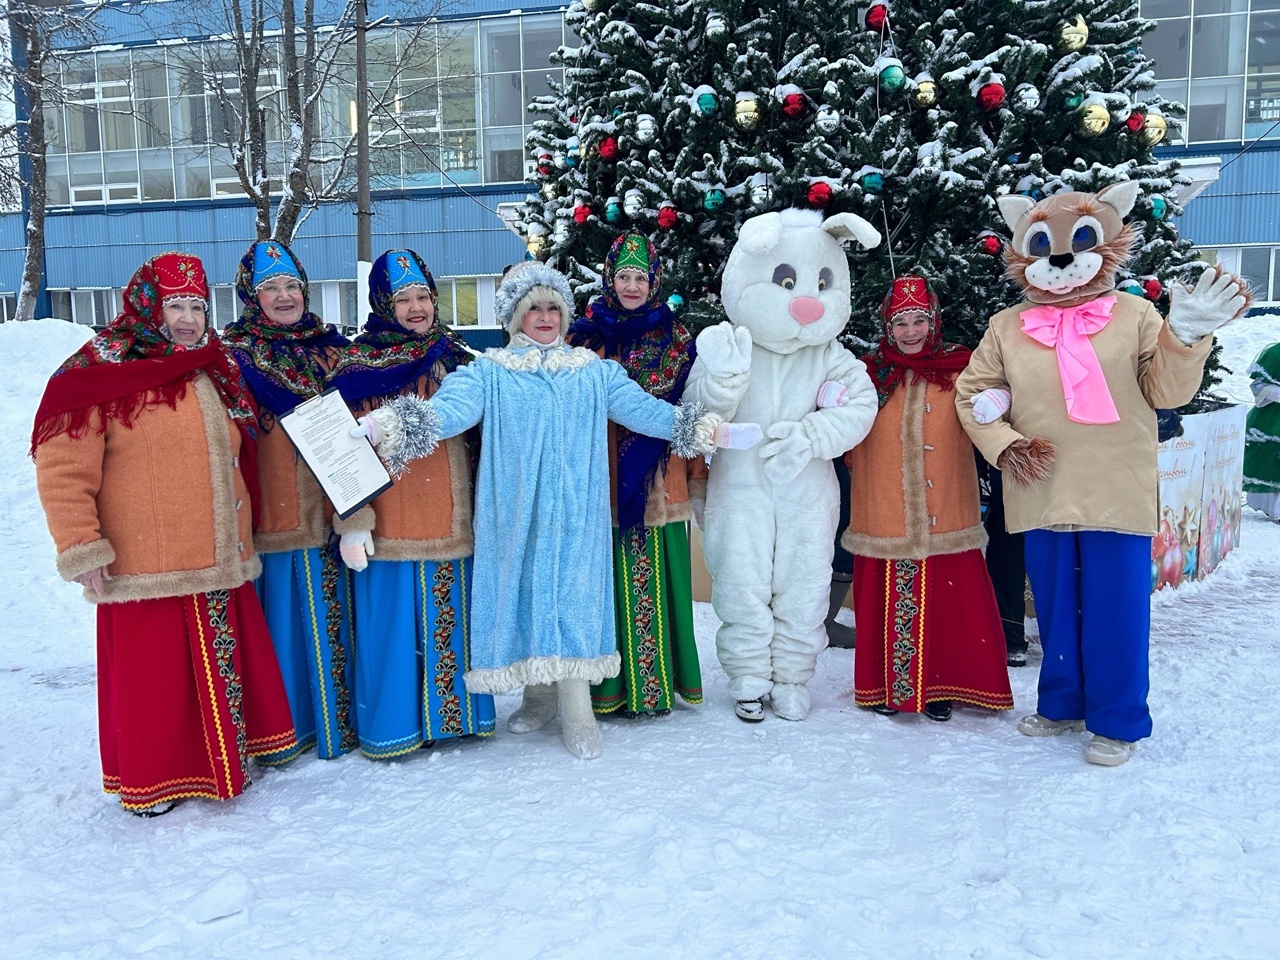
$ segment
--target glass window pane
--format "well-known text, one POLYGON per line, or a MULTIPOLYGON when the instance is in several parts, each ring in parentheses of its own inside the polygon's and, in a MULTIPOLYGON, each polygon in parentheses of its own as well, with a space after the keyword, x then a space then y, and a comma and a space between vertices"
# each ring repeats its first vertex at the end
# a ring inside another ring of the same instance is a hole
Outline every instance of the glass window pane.
POLYGON ((354 327, 363 323, 357 303, 358 295, 358 289, 355 281, 339 281, 340 316, 339 323, 345 327, 354 327))
POLYGON ((1246 81, 1246 97, 1245 138, 1251 140, 1259 137, 1280 138, 1280 127, 1272 128, 1280 118, 1280 74, 1267 75, 1249 77, 1246 81))
POLYGON ((114 103, 104 108, 101 112, 103 136, 103 149, 110 150, 134 149, 135 145, 135 122, 131 105, 127 103, 114 103))
POLYGON ((461 131, 446 131, 442 136, 440 163, 442 170, 453 178, 469 182, 478 182, 478 160, 476 130, 463 130, 461 131))
POLYGON ((132 151, 103 153, 104 181, 109 184, 136 184, 138 180, 138 170, 137 155, 132 151))
POLYGON ((1280 13, 1259 13, 1255 12, 1251 20, 1247 70, 1250 74, 1276 72, 1280 72, 1280 13))
POLYGON ((94 153, 85 155, 74 155, 70 157, 70 182, 72 187, 80 187, 102 185, 103 177, 101 162, 101 154, 94 153))
POLYGON ((1194 18, 1193 36, 1192 77, 1207 77, 1243 74, 1247 35, 1246 31, 1247 17, 1241 15, 1225 17, 1194 18))
POLYGON ((51 304, 51 311, 54 318, 70 321, 72 317, 70 292, 66 290, 50 290, 51 304))
POLYGON ((174 163, 177 194, 179 199, 207 198, 210 196, 209 167, 208 157, 203 151, 196 149, 180 149, 174 151, 174 163))
POLYGON ((562 70, 540 70, 538 71, 529 71, 524 74, 524 95, 523 100, 526 111, 525 123, 532 123, 535 118, 530 116, 528 107, 536 97, 545 96, 550 96, 552 91, 548 77, 557 81, 562 80, 562 70))
POLYGON ((1256 296, 1264 300, 1270 300, 1269 282, 1271 271, 1271 247, 1250 247, 1241 250, 1239 271, 1241 276, 1252 285, 1256 296))
POLYGON ((562 22, 560 16, 556 15, 523 18, 522 30, 523 34, 523 69, 528 70, 550 65, 550 55, 562 44, 562 22))
POLYGON ((1191 84, 1191 97, 1189 107, 1189 124, 1188 139, 1197 142, 1220 140, 1237 140, 1242 137, 1244 82, 1242 78, 1222 80, 1193 80, 1191 84))
POLYGON ((140 151, 139 157, 142 193, 144 200, 174 200, 174 180, 172 168, 172 157, 168 150, 140 151))
POLYGON ((1188 76, 1190 23, 1189 19, 1159 21, 1155 30, 1143 37, 1142 44, 1143 52, 1154 61, 1154 73, 1157 79, 1168 79, 1188 76))
POLYGON ((202 144, 209 142, 207 105, 205 96, 189 96, 171 100, 172 138, 175 143, 202 144))
MULTIPOLYGON (((1275 256, 1274 253, 1275 248, 1273 248, 1273 262, 1271 280, 1271 295, 1268 299, 1273 302, 1280 294, 1280 256, 1275 256)), ((1255 295, 1260 296, 1260 292, 1255 290, 1255 295)))
POLYGON ((70 152, 89 152, 102 150, 98 120, 98 108, 91 104, 72 104, 67 106, 67 144, 70 152))
POLYGON ((1247 12, 1249 5, 1249 0, 1195 0, 1193 13, 1197 16, 1208 14, 1233 13, 1247 12))
POLYGON ((70 197, 67 170, 67 160, 65 156, 51 156, 47 158, 46 175, 46 191, 48 204, 58 206, 70 204, 70 197))
POLYGON ((460 77, 441 82, 441 94, 443 113, 443 125, 447 127, 470 126, 476 123, 476 80, 472 77, 460 77))
POLYGON ((1151 19, 1189 16, 1191 0, 1141 0, 1141 15, 1146 18, 1151 19))
POLYGON ((454 324, 453 285, 452 280, 437 280, 438 292, 437 312, 441 321, 447 324, 454 324))
POLYGON ((47 107, 43 109, 46 144, 49 153, 64 153, 66 149, 66 132, 63 125, 63 114, 60 107, 47 107))
MULTIPOLYGON (((440 102, 439 104, 440 82, 433 78, 402 78, 399 83, 398 92, 398 100, 395 106, 398 113, 418 115, 431 118, 438 117, 440 102)), ((427 126, 435 126, 435 122, 428 122, 427 126)))
POLYGON ((141 148, 166 146, 171 143, 169 105, 167 100, 142 100, 135 104, 138 144, 141 148))
POLYGON ((75 322, 82 324, 91 325, 94 320, 94 290, 75 290, 71 292, 72 306, 72 311, 75 322))
POLYGON ((519 23, 517 19, 504 19, 481 22, 481 64, 482 72, 487 73, 517 71, 521 69, 519 23))
POLYGON ((146 51, 133 54, 133 71, 134 77, 133 96, 137 99, 163 97, 167 95, 168 85, 168 75, 163 51, 146 51))
POLYGON ((94 84, 96 79, 96 69, 93 56, 90 54, 86 56, 69 58, 63 62, 63 81, 68 86, 74 86, 82 84, 94 84))
POLYGON ((213 288, 214 321, 216 328, 221 329, 238 318, 238 305, 234 287, 227 285, 220 285, 213 288))
POLYGON ((440 133, 431 131, 404 138, 401 153, 401 162, 405 187, 440 185, 441 179, 439 172, 440 154, 440 133))
POLYGON ((474 74, 476 70, 476 28, 474 23, 455 26, 446 24, 441 26, 438 39, 440 76, 461 76, 474 74))
POLYGON ((520 126, 506 128, 485 128, 484 133, 485 155, 485 181, 490 183, 499 182, 518 182, 524 180, 523 130, 520 126))
POLYGON ((514 73, 483 77, 481 99, 483 107, 484 126, 498 126, 522 123, 523 100, 520 74, 514 73))
POLYGON ((455 325, 476 325, 478 321, 478 301, 476 280, 454 280, 454 297, 455 325))

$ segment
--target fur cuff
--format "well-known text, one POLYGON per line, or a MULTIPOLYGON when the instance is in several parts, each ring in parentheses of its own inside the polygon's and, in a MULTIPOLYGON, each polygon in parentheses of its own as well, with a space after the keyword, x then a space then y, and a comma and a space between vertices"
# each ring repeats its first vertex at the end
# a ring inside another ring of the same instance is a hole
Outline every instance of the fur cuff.
POLYGON ((392 476, 399 477, 407 470, 409 461, 430 455, 438 444, 442 427, 440 417, 430 402, 411 395, 401 396, 370 414, 377 418, 378 426, 386 433, 377 448, 392 476))
POLYGON ((467 688, 471 694, 481 693, 500 694, 533 684, 548 684, 570 679, 583 680, 594 684, 618 675, 621 668, 620 654, 616 652, 592 659, 560 657, 531 657, 501 668, 468 671, 463 678, 467 688))
POLYGON ((100 567, 108 566, 116 560, 115 551, 110 542, 105 538, 69 547, 58 555, 56 565, 59 574, 65 581, 73 581, 76 577, 100 567))
POLYGON ((677 404, 670 442, 672 452, 685 459, 690 459, 700 454, 709 454, 713 452, 715 427, 721 422, 721 418, 707 412, 700 402, 677 404))
POLYGON ((374 508, 367 504, 343 521, 335 512, 332 521, 333 531, 340 536, 345 533, 367 531, 372 531, 377 523, 374 508))
POLYGON ((1056 448, 1052 442, 1038 437, 1017 439, 998 456, 996 466, 1009 480, 1016 484, 1034 488, 1043 486, 1049 475, 1051 466, 1056 456, 1056 448))

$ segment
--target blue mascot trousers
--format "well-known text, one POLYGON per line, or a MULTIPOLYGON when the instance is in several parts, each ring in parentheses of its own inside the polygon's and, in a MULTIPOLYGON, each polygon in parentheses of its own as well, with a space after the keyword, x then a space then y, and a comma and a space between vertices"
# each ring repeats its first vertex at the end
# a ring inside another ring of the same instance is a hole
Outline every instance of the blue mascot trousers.
POLYGON ((1148 650, 1150 627, 1151 537, 1104 531, 1057 532, 1034 529, 1025 533, 1025 557, 1036 609, 1044 657, 1039 680, 1038 712, 1050 720, 1084 720, 1090 733, 1131 742, 1150 736, 1153 727, 1147 703, 1149 687, 1148 650))

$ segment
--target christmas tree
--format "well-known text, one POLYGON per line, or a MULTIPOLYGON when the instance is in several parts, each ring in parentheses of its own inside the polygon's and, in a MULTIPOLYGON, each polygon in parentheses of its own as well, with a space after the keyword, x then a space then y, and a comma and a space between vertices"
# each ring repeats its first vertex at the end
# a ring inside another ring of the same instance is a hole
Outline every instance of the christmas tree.
POLYGON ((990 315, 1021 298, 1004 276, 1001 246, 1008 234, 994 199, 1009 190, 1037 198, 1062 189, 1096 190, 1122 179, 1137 179, 1143 191, 1130 218, 1141 222, 1145 237, 1138 256, 1120 275, 1121 288, 1166 306, 1169 285, 1192 270, 1195 252, 1175 231, 1177 168, 1152 154, 1184 109, 1160 98, 1139 38, 1152 26, 1140 17, 1138 0, 976 0, 831 3, 805 0, 785 5, 739 0, 661 0, 657 3, 574 0, 567 15, 582 44, 556 55, 566 68, 564 83, 533 106, 542 115, 529 138, 539 190, 524 205, 523 224, 530 254, 567 272, 583 301, 598 287, 600 263, 616 234, 631 227, 652 237, 666 263, 665 286, 695 328, 724 318, 715 296, 725 259, 744 219, 789 205, 858 213, 887 238, 876 250, 850 252, 854 309, 846 339, 855 349, 878 336, 878 305, 894 274, 916 270, 929 278, 942 302, 948 338, 976 345, 990 315))

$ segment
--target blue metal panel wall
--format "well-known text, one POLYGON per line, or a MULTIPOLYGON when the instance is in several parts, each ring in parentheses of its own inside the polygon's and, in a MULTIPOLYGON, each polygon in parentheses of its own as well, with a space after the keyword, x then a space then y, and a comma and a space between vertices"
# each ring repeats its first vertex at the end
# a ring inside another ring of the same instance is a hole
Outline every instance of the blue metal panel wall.
POLYGON ((22 270, 25 246, 24 224, 22 216, 17 213, 0 213, 0 292, 11 293, 17 291, 22 270))
MULTIPOLYGON (((144 3, 132 2, 113 4, 100 11, 93 20, 97 27, 92 43, 132 45, 153 43, 160 39, 201 38, 222 33, 216 13, 211 15, 180 0, 152 0, 144 3)), ((516 7, 491 0, 442 0, 438 3, 421 3, 414 0, 374 0, 369 5, 368 17, 371 22, 383 17, 393 20, 409 21, 433 18, 446 19, 506 14, 515 9, 531 12, 564 9, 568 5, 562 0, 531 0, 516 7)), ((345 0, 318 0, 317 15, 321 23, 333 23, 341 15, 345 0)), ((61 37, 58 45, 69 50, 85 46, 83 37, 61 37)), ((278 24, 270 20, 268 29, 278 29, 278 24)))
POLYGON ((1189 204, 1178 224, 1180 232, 1201 247, 1215 247, 1245 244, 1280 244, 1280 144, 1259 144, 1241 153, 1241 148, 1177 150, 1161 151, 1164 155, 1182 159, 1200 156, 1220 156, 1224 164, 1219 180, 1189 204))
MULTIPOLYGON (((151 205, 115 210, 98 208, 50 215, 46 227, 48 285, 53 288, 122 286, 141 262, 158 252, 177 248, 201 256, 213 284, 232 283, 238 260, 254 236, 252 206, 205 204, 156 208, 151 205)), ((476 194, 475 200, 464 195, 374 199, 373 244, 375 256, 384 249, 405 245, 419 251, 435 273, 441 276, 495 275, 507 264, 523 259, 523 246, 489 209, 501 202, 523 199, 523 190, 476 194)), ((294 245, 312 280, 354 279, 355 223, 352 204, 329 204, 314 210, 301 227, 294 245)), ((16 278, 21 266, 22 232, 21 217, 14 215, 1 219, 0 254, 6 273, 16 278)))

